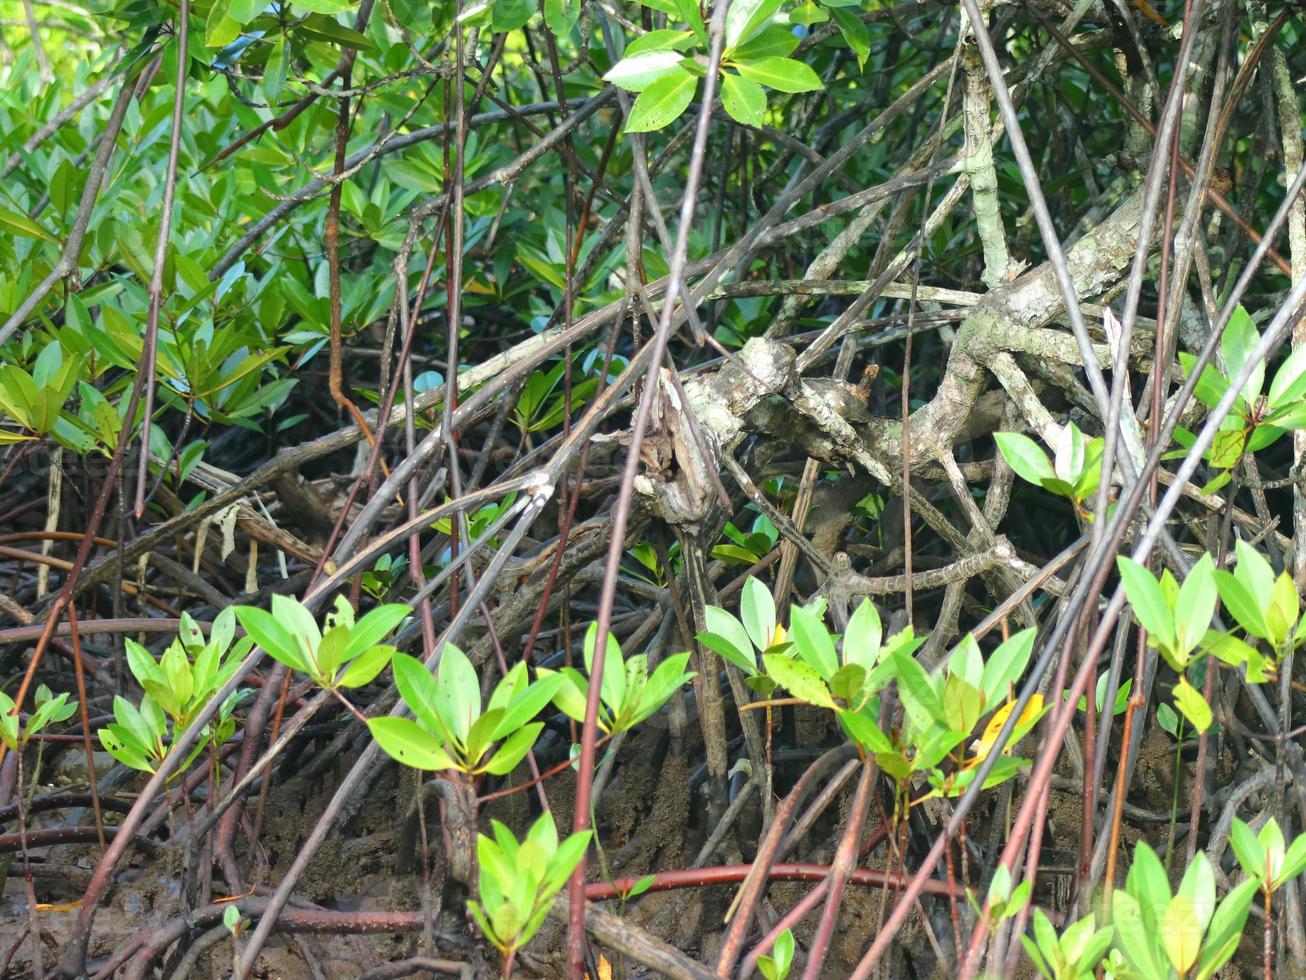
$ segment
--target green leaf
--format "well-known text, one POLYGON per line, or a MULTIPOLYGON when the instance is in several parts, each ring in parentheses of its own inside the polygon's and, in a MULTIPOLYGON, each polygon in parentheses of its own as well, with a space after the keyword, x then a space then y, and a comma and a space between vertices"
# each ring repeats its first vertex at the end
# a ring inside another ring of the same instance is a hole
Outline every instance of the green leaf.
POLYGON ((826 686, 816 671, 807 664, 790 656, 778 654, 764 654, 763 659, 766 672, 778 685, 785 688, 796 698, 814 706, 832 709, 836 706, 826 686))
POLYGON ((1213 559, 1209 553, 1203 553, 1200 559, 1190 570, 1179 592, 1174 613, 1174 621, 1179 652, 1185 656, 1195 648, 1208 629, 1215 610, 1218 596, 1213 559))
POLYGON ((1205 732, 1212 722, 1212 713, 1210 707, 1200 692, 1190 684, 1185 677, 1181 676, 1173 691, 1176 706, 1198 733, 1205 732))
POLYGON ((1263 417, 1262 424, 1258 426, 1249 442, 1249 450, 1254 452, 1274 442, 1282 435, 1282 431, 1295 431, 1306 428, 1306 401, 1296 401, 1274 410, 1263 417))
POLYGON ((1173 737, 1178 738, 1179 717, 1170 705, 1163 703, 1157 706, 1156 713, 1156 719, 1161 728, 1173 737))
POLYGON ((781 57, 765 57, 757 60, 738 63, 737 68, 741 75, 765 86, 785 93, 799 93, 823 89, 823 85, 817 73, 804 63, 793 59, 781 57))
POLYGON ((1246 541, 1238 540, 1235 545, 1237 563, 1235 574, 1252 595, 1266 602, 1273 589, 1275 576, 1272 568, 1266 558, 1246 541))
POLYGON ((967 634, 952 652, 948 659, 947 672, 949 677, 955 677, 965 682, 978 691, 982 693, 984 663, 978 645, 972 634, 967 634))
POLYGON ((864 598, 850 617, 842 641, 842 655, 844 664, 856 664, 869 671, 874 667, 879 657, 883 636, 882 622, 874 603, 868 598, 864 598))
POLYGON ((368 719, 369 730, 383 751, 402 764, 428 771, 440 771, 455 768, 454 760, 436 742, 434 738, 410 719, 388 716, 368 719))
POLYGON ((870 717, 863 713, 837 709, 837 719, 845 732, 864 754, 875 754, 892 752, 892 744, 870 717))
POLYGON ((114 696, 113 709, 117 725, 109 726, 114 729, 117 737, 133 748, 137 748, 145 755, 154 755, 156 734, 147 717, 134 705, 119 695, 114 696))
POLYGON ((943 716, 948 727, 959 731, 968 732, 972 730, 983 713, 982 696, 978 689, 957 675, 949 675, 945 682, 943 692, 943 716))
POLYGON ((562 39, 570 37, 573 29, 579 20, 581 12, 581 0, 545 0, 544 9, 545 23, 549 30, 557 38, 562 39))
POLYGON ((288 60, 285 49, 285 36, 280 36, 276 41, 269 55, 264 67, 262 82, 262 87, 265 98, 270 106, 275 106, 285 83, 288 73, 288 60))
MULTIPOLYGON (((572 720, 583 722, 586 710, 588 685, 582 675, 573 668, 563 668, 559 673, 565 678, 554 695, 553 704, 572 720)), ((551 676, 553 672, 541 667, 537 673, 542 679, 551 676)), ((598 722, 603 727, 602 711, 598 722)))
POLYGON ((354 6, 353 0, 293 0, 295 6, 300 7, 311 12, 327 15, 334 15, 352 10, 354 6))
POLYGON ((1167 874, 1164 866, 1151 847, 1141 841, 1135 848, 1134 859, 1127 878, 1127 889, 1140 902, 1144 915, 1149 917, 1163 909, 1169 902, 1171 895, 1167 874))
POLYGON ((226 16, 229 4, 226 0, 219 0, 213 4, 206 22, 205 46, 209 48, 223 48, 240 36, 242 25, 234 19, 226 16))
POLYGON ((740 617, 750 639, 757 650, 764 651, 771 645, 776 631, 776 609, 770 592, 761 581, 750 577, 744 584, 740 599, 740 617))
POLYGON ((375 47, 364 35, 350 28, 340 24, 333 18, 314 12, 298 25, 298 29, 304 33, 354 50, 370 50, 375 47))
POLYGON ((1218 632, 1211 630, 1203 639, 1203 648, 1220 660, 1236 668, 1246 665, 1246 679, 1248 683, 1266 683, 1274 677, 1274 669, 1272 663, 1254 647, 1231 634, 1218 632))
POLYGON ((334 681, 337 669, 344 661, 344 653, 348 640, 349 632, 347 627, 337 626, 327 630, 318 646, 317 653, 318 667, 322 678, 329 683, 334 681))
POLYGON ((546 901, 559 891, 566 882, 583 856, 592 836, 592 832, 587 830, 573 833, 562 842, 549 860, 547 870, 538 894, 540 901, 546 901))
POLYGON ((823 680, 828 680, 838 668, 839 664, 833 640, 824 623, 809 609, 796 606, 791 609, 790 629, 796 650, 805 662, 812 667, 823 680))
POLYGON ((642 92, 658 79, 678 69, 685 56, 674 50, 664 49, 655 49, 624 57, 603 76, 605 80, 627 91, 642 92))
POLYGON ((867 673, 862 667, 856 664, 845 664, 825 681, 833 697, 846 704, 860 707, 866 687, 867 673))
POLYGON ((650 9, 662 12, 675 17, 679 17, 679 9, 674 0, 637 0, 641 5, 650 9))
POLYGON ((1268 883, 1277 889, 1280 884, 1279 875, 1284 865, 1284 833, 1279 828, 1279 822, 1271 816, 1256 837, 1262 851, 1266 852, 1266 863, 1268 883))
POLYGON ((314 617, 304 605, 292 597, 274 594, 271 600, 271 615, 293 639, 295 649, 308 667, 307 672, 314 676, 317 672, 317 649, 321 639, 321 631, 314 617))
POLYGON ((981 685, 986 711, 1006 698, 1010 686, 1018 680, 1028 665, 1036 636, 1036 629, 1028 628, 1014 634, 1002 643, 989 657, 984 666, 981 685))
MULTIPOLYGON (((625 701, 626 683, 626 667, 616 638, 610 632, 606 635, 601 686, 601 700, 614 714, 619 712, 625 701)), ((584 660, 592 678, 593 675, 593 662, 597 637, 597 623, 591 623, 584 640, 584 660)))
MULTIPOLYGON (((495 931, 483 907, 475 901, 469 900, 466 904, 466 910, 488 941, 503 953, 507 952, 508 946, 504 941, 495 931)), ((484 884, 481 889, 484 891, 484 884)))
MULTIPOLYGON (((1230 319, 1221 340, 1221 346, 1230 380, 1239 374, 1260 337, 1251 317, 1243 306, 1239 305, 1230 319)), ((1265 364, 1261 361, 1239 394, 1249 405, 1259 397, 1264 378, 1265 364)))
MULTIPOLYGON (((559 674, 542 676, 511 699, 504 709, 504 713, 492 736, 497 740, 507 737, 510 733, 536 716, 554 697, 565 681, 564 675, 559 674)), ((523 664, 517 665, 525 670, 523 664)))
MULTIPOLYGON (((1228 386, 1227 380, 1208 363, 1200 375, 1194 390, 1194 396, 1208 408, 1216 408, 1228 386)), ((1196 358, 1190 354, 1182 352, 1177 355, 1186 377, 1191 377, 1196 364, 1196 358)))
POLYGON ((702 42, 706 43, 708 39, 706 29, 698 0, 671 0, 674 7, 676 16, 693 31, 702 42))
POLYGON ((723 106, 732 118, 743 125, 758 127, 763 126, 767 102, 765 92, 761 84, 736 74, 726 73, 721 76, 721 96, 723 106))
POLYGON ((536 722, 521 727, 506 740, 483 767, 485 772, 500 776, 508 774, 517 766, 534 744, 544 724, 536 722))
POLYGON ((529 0, 495 0, 492 10, 492 30, 496 33, 503 33, 521 28, 529 21, 536 8, 529 0))
POLYGON ((689 653, 681 653, 668 657, 657 667, 649 678, 631 716, 630 725, 639 723, 661 708, 683 685, 693 678, 694 673, 685 671, 689 658, 689 653))
POLYGON ((917 739, 921 732, 913 732, 912 737, 916 748, 911 767, 913 771, 928 771, 939 765, 945 757, 965 739, 965 733, 949 729, 945 726, 936 725, 930 729, 923 739, 917 739))
POLYGON ((1041 486, 1044 480, 1055 478, 1053 467, 1046 454, 1034 441, 1024 434, 999 432, 994 434, 994 440, 1002 456, 1014 472, 1024 480, 1037 486, 1041 486))
POLYGON ((1268 603, 1265 609, 1265 618, 1269 633, 1269 640, 1277 650, 1284 646, 1297 622, 1300 609, 1299 598, 1292 577, 1285 571, 1276 580, 1270 594, 1268 603))
MULTIPOLYGON (((1082 974, 1090 974, 1102 960, 1111 945, 1112 931, 1108 926, 1092 932, 1085 940, 1081 951, 1076 954, 1074 965, 1082 974)), ((1093 924, 1093 918, 1090 914, 1084 921, 1093 924)))
POLYGON ((1198 851, 1195 855, 1184 875, 1176 894, 1185 896, 1192 901, 1194 913, 1201 931, 1205 931, 1216 908, 1216 890, 1213 871, 1209 860, 1204 852, 1198 851))
MULTIPOLYGON (((1094 930, 1094 919, 1092 913, 1068 926, 1060 938, 1056 938, 1054 931, 1050 937, 1051 941, 1047 948, 1056 949, 1061 954, 1061 958, 1068 964, 1073 964, 1079 957, 1085 945, 1086 940, 1091 936, 1094 930)), ((1040 935, 1040 944, 1045 937, 1040 935)), ((1052 925, 1048 922, 1049 931, 1052 925)))
POLYGON ((10 233, 21 237, 32 238, 50 242, 57 242, 58 240, 37 223, 24 215, 0 206, 0 228, 10 233))
POLYGON ((812 0, 807 1, 794 8, 789 13, 790 24, 797 24, 807 27, 826 22, 830 19, 830 13, 823 7, 819 6, 812 0))
POLYGON ((774 24, 767 27, 758 35, 734 51, 733 61, 756 61, 762 58, 776 56, 783 57, 793 52, 800 42, 790 29, 774 24))
POLYGON ((987 895, 987 900, 990 905, 1004 903, 1009 899, 1012 886, 1010 868, 1005 864, 999 864, 991 879, 987 895))
POLYGON ((1297 401, 1306 395, 1306 344, 1297 346, 1276 373, 1270 386, 1267 400, 1270 409, 1278 409, 1297 401))
POLYGON ((227 16, 244 26, 256 17, 266 5, 265 0, 230 0, 227 10, 227 16))
POLYGON ((1232 889, 1218 907, 1208 927, 1194 980, 1208 980, 1236 953, 1251 904, 1257 892, 1257 882, 1250 878, 1232 889))
POLYGON ((1278 884, 1286 883, 1306 869, 1306 832, 1299 835, 1287 849, 1282 862, 1278 884))
MULTIPOLYGON (((1028 956, 1043 980, 1057 980, 1056 975, 1034 941, 1028 935, 1020 935, 1020 940, 1028 956)), ((1042 915, 1041 910, 1035 909, 1035 917, 1042 915)))
POLYGON ((943 709, 937 692, 931 680, 922 667, 911 656, 898 651, 893 656, 893 663, 898 685, 898 692, 904 708, 913 725, 922 730, 928 730, 934 723, 943 721, 943 709))
POLYGON ((452 644, 446 644, 440 656, 436 685, 438 713, 449 727, 458 745, 465 745, 471 727, 481 715, 481 702, 478 678, 474 667, 464 653, 452 644))
POLYGON ((381 640, 389 635, 412 611, 408 605, 396 603, 378 606, 356 621, 349 631, 349 641, 344 654, 344 659, 348 661, 374 646, 381 640))
POLYGON ((727 660, 737 665, 749 676, 757 673, 756 660, 747 630, 733 615, 717 607, 706 606, 704 612, 707 631, 697 635, 698 641, 727 660))
POLYGON ((1127 556, 1118 556, 1117 564, 1128 599, 1136 617, 1144 629, 1155 638, 1156 642, 1163 647, 1173 649, 1175 645, 1173 613, 1156 580, 1146 568, 1127 556))
POLYGON ((453 734, 448 724, 440 715, 443 705, 436 680, 422 662, 407 654, 397 652, 392 658, 392 670, 397 688, 404 702, 424 728, 452 741, 453 734))
POLYGON ((112 724, 97 731, 97 736, 103 748, 117 760, 131 769, 151 773, 155 772, 155 766, 148 759, 144 751, 125 736, 125 732, 122 726, 117 724, 112 724))
POLYGON ((364 686, 374 680, 390 661, 395 652, 394 646, 378 645, 371 648, 353 660, 341 675, 336 680, 337 687, 354 688, 364 686))
POLYGON ((165 682, 162 671, 148 651, 138 643, 130 638, 124 638, 124 647, 127 663, 131 672, 139 685, 144 686, 146 681, 152 680, 161 683, 165 682))
POLYGON ((1252 635, 1267 640, 1270 633, 1264 614, 1261 603, 1245 582, 1233 574, 1223 570, 1216 570, 1215 581, 1221 599, 1226 609, 1243 629, 1252 635))
POLYGON ((645 52, 673 50, 683 51, 693 39, 694 35, 692 31, 666 29, 652 30, 630 42, 623 53, 623 60, 645 52))
POLYGON ((1121 950, 1131 965, 1145 978, 1159 980, 1169 980, 1169 970, 1164 958, 1165 954, 1158 946, 1156 930, 1145 922, 1140 902, 1124 890, 1116 890, 1112 895, 1112 917, 1121 950))
POLYGON ((294 670, 304 673, 309 673, 309 667, 294 639, 278 619, 267 611, 254 607, 236 607, 235 611, 242 627, 269 656, 294 670))
POLYGON ((625 127, 626 132, 649 132, 663 128, 680 116, 691 103, 697 86, 697 78, 682 68, 675 67, 669 70, 646 87, 635 101, 625 127))
POLYGON ((772 948, 771 955, 779 976, 786 976, 793 961, 793 955, 795 948, 795 940, 791 930, 785 929, 777 938, 772 948))
POLYGON ((719 634, 708 632, 704 632, 697 635, 697 640, 705 647, 741 669, 747 677, 752 677, 758 674, 756 665, 752 657, 742 654, 735 645, 719 634))
POLYGON ((782 0, 732 0, 727 10, 724 43, 727 51, 749 40, 762 30, 780 8, 782 0))
POLYGON ((1208 461, 1214 467, 1229 469, 1237 465, 1246 449, 1246 431, 1241 427, 1222 429, 1218 431, 1207 454, 1208 461))
POLYGON ((853 10, 835 7, 829 11, 839 28, 843 38, 855 55, 860 70, 865 71, 867 61, 870 51, 870 33, 866 26, 853 10))
POLYGON ((1062 480, 1073 483, 1083 468, 1085 461, 1085 446, 1082 434, 1074 422, 1069 422, 1062 429, 1055 449, 1054 468, 1056 476, 1062 480))

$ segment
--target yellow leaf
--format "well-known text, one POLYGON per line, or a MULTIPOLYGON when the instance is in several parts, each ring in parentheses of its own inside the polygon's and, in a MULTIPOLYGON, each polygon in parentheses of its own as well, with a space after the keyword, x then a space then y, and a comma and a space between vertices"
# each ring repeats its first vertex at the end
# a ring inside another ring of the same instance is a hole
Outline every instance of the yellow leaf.
MULTIPOLYGON (((972 768, 982 762, 991 751, 1002 729, 1016 705, 1016 701, 1010 701, 995 713, 988 723, 981 737, 971 746, 975 754, 966 764, 966 768, 972 768)), ((1042 694, 1035 694, 1031 699, 1019 718, 1014 731, 1018 733, 1033 723, 1042 713, 1044 700, 1042 694)), ((1003 754, 1009 754, 1015 743, 1015 738, 1009 742, 1003 754)))
POLYGON ((1168 959, 1181 976, 1185 975, 1197 960, 1201 945, 1202 931, 1192 900, 1184 895, 1177 895, 1170 902, 1160 924, 1162 942, 1168 959))
POLYGON ((777 623, 775 629, 772 639, 769 645, 768 649, 773 649, 784 644, 787 640, 787 632, 782 624, 777 623))
POLYGON ((613 970, 609 961, 600 953, 598 957, 597 970, 597 976, 596 980, 612 980, 613 976, 613 970))

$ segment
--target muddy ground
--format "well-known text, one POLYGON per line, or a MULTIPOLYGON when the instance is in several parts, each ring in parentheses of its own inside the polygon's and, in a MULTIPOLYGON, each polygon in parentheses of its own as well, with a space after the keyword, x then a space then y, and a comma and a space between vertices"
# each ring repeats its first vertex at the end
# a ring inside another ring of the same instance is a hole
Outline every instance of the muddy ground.
MULTIPOLYGON (((700 766, 670 751, 665 731, 637 733, 622 747, 597 812, 603 859, 589 864, 595 881, 602 863, 613 877, 689 867, 711 831, 700 766)), ((415 773, 388 765, 353 817, 326 840, 300 883, 296 898, 323 908, 344 911, 420 910, 424 895, 415 773)), ((435 793, 429 793, 427 809, 433 950, 420 933, 354 935, 280 934, 266 947, 257 975, 267 978, 358 978, 386 963, 420 954, 468 962, 477 977, 497 972, 497 954, 480 941, 463 912, 466 890, 446 873, 435 793)), ((183 913, 181 851, 164 827, 150 844, 135 849, 96 916, 91 954, 99 963, 139 932, 183 913)), ((236 859, 258 889, 276 885, 314 825, 353 756, 346 755, 275 784, 267 798, 256 848, 241 834, 236 859)), ((735 884, 645 894, 614 911, 704 963, 715 961, 735 884)), ((33 849, 30 855, 46 968, 52 967, 78 919, 76 906, 100 852, 94 842, 33 849)), ((952 910, 944 899, 925 898, 895 947, 884 975, 909 978, 950 977, 955 969, 957 928, 969 935, 965 909, 952 910)), ((1044 907, 1063 908, 1078 846, 1081 796, 1074 788, 1075 774, 1066 768, 1051 799, 1037 899, 1044 907)), ((885 897, 878 889, 848 888, 825 975, 840 978, 850 973, 882 923, 885 897)), ((21 858, 14 854, 0 904, 0 977, 33 977, 21 858)), ((214 929, 194 929, 154 962, 155 976, 227 977, 231 971, 231 939, 214 929)), ((1175 746, 1155 727, 1143 747, 1131 798, 1139 813, 1169 814, 1175 791, 1175 746)), ((550 919, 521 956, 514 975, 561 978, 565 927, 550 919)), ((789 860, 829 863, 848 803, 846 793, 818 819, 789 860)), ((709 863, 738 864, 753 860, 762 815, 754 797, 709 863)), ((967 827, 971 855, 989 855, 1003 843, 1002 793, 970 818, 967 827)), ((919 806, 898 838, 910 868, 928 846, 943 814, 919 806)), ((522 792, 487 804, 481 817, 499 819, 520 833, 539 812, 534 792, 522 792)), ((1138 817, 1124 821, 1123 846, 1145 839, 1163 855, 1170 835, 1170 825, 1138 817)), ((778 882, 769 890, 763 913, 773 922, 812 886, 802 882, 778 882)), ((549 779, 546 791, 559 828, 571 824, 571 773, 549 779)), ((64 786, 43 785, 35 795, 78 788, 80 751, 71 751, 50 766, 64 786)), ((31 830, 94 822, 88 809, 48 811, 31 819, 31 830)), ((832 733, 803 718, 792 720, 799 742, 833 742, 832 733)), ((863 867, 898 869, 900 860, 883 843, 861 862, 863 867)), ((653 974, 600 949, 614 976, 641 977, 653 974)), ((1253 941, 1228 976, 1255 973, 1260 951, 1253 941)), ((777 766, 777 790, 782 794, 802 771, 802 760, 777 766)), ((202 901, 224 897, 223 879, 216 868, 202 901)), ((819 916, 813 911, 795 932, 801 946, 809 939, 819 916)), ((1180 801, 1187 799, 1188 765, 1180 758, 1180 801)), ((954 869, 959 876, 975 866, 956 851, 954 869)), ((310 761, 321 746, 309 745, 298 758, 310 761)), ((872 812, 875 825, 890 814, 872 812)), ((105 813, 111 826, 120 816, 105 813)))

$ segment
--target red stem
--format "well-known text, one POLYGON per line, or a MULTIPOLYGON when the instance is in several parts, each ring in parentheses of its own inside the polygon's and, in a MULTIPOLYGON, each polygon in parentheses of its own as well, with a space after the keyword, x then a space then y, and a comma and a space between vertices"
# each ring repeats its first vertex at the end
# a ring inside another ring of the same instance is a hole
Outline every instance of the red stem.
MULTIPOLYGON (((672 870, 655 874, 653 884, 645 891, 652 892, 743 882, 753 869, 752 865, 742 864, 705 868, 672 870)), ((771 866, 766 876, 767 881, 824 881, 830 874, 832 866, 806 863, 779 863, 771 866)), ((861 868, 851 870, 847 878, 849 882, 864 886, 897 889, 903 888, 909 879, 906 875, 861 868)), ((616 898, 632 889, 642 879, 637 876, 627 876, 610 881, 587 884, 585 891, 586 901, 598 901, 616 898)), ((926 882, 923 891, 928 894, 957 898, 965 898, 963 887, 932 879, 926 882)))

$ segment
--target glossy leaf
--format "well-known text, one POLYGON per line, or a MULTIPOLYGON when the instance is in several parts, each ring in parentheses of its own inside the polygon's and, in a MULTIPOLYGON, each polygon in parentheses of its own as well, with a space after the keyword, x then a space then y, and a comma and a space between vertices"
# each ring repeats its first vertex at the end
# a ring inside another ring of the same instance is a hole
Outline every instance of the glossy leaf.
POLYGON ((823 89, 823 84, 814 70, 805 63, 791 58, 770 56, 748 61, 742 61, 737 64, 737 69, 743 77, 775 90, 788 93, 799 93, 823 89))
POLYGON ((455 768, 454 761, 432 736, 410 719, 399 717, 381 717, 368 719, 369 730, 383 750, 398 762, 416 768, 429 771, 439 771, 455 768))
POLYGON ((683 68, 672 67, 644 87, 632 107, 625 129, 627 133, 655 131, 668 125, 680 116, 692 101, 697 85, 697 78, 683 68))
POLYGON ((721 94, 722 104, 731 117, 741 124, 754 127, 761 127, 764 123, 767 102, 765 92, 761 84, 737 74, 728 73, 721 75, 721 94))

